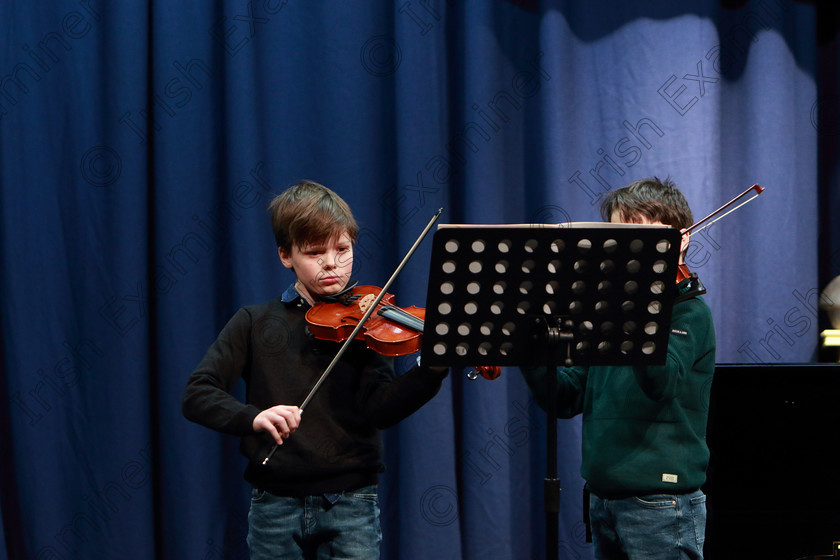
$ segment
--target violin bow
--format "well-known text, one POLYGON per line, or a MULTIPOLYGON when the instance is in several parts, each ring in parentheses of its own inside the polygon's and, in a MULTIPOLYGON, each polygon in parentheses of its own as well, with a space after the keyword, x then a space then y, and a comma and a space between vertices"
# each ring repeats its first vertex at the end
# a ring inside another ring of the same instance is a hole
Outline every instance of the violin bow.
POLYGON ((682 230, 680 234, 694 234, 704 229, 725 216, 751 201, 762 193, 765 189, 758 184, 754 184, 725 204, 691 226, 682 230), (743 201, 741 200, 753 192, 751 197, 743 201), (734 204, 738 205, 731 208, 734 204))
MULTIPOLYGON (((442 213, 444 208, 440 208, 433 216, 383 287, 378 295, 364 314, 352 332, 340 347, 338 351, 330 363, 317 381, 313 386, 299 408, 303 411, 345 352, 349 345, 353 341, 369 318, 378 306, 389 288, 410 259, 442 213)), ((266 465, 278 448, 276 442, 261 464, 266 465)))

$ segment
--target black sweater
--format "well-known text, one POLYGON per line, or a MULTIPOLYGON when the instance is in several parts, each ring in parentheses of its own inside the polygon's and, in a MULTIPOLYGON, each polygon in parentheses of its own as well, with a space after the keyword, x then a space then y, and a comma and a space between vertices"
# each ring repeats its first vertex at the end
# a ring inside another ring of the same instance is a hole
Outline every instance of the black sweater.
POLYGON ((183 414, 187 419, 223 433, 241 436, 240 450, 250 460, 244 476, 252 485, 278 495, 299 496, 346 491, 376 483, 378 473, 383 471, 379 430, 392 426, 418 409, 437 393, 445 376, 417 366, 398 378, 395 374, 392 361, 365 348, 362 342, 353 342, 305 408, 299 428, 278 448, 267 465, 261 464, 274 445, 272 436, 253 431, 253 421, 259 412, 276 405, 300 405, 337 352, 339 344, 314 339, 307 330, 305 318, 306 305, 299 297, 287 303, 278 298, 263 304, 241 308, 226 325, 188 380, 182 403, 183 414), (232 391, 241 377, 246 385, 245 404, 231 395, 232 391))

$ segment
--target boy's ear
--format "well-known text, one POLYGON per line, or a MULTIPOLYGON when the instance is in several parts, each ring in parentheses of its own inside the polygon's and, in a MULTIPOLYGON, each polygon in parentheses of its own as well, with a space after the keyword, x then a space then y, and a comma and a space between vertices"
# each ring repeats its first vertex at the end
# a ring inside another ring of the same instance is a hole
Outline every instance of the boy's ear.
POLYGON ((278 247, 278 254, 283 264, 286 268, 291 269, 292 265, 291 255, 285 252, 282 247, 278 247))

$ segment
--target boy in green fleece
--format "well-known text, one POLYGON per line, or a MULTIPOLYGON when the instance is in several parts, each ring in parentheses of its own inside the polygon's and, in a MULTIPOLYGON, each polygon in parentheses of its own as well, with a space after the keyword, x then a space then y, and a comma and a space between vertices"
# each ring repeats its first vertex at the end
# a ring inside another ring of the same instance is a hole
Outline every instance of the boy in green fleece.
MULTIPOLYGON (((705 496, 700 489, 705 481, 709 452, 705 439, 710 386, 715 366, 715 334, 710 308, 698 296, 706 292, 695 274, 677 284, 677 298, 674 306, 665 366, 603 366, 559 368, 555 373, 558 381, 557 414, 562 419, 582 414, 582 474, 590 490, 589 513, 596 559, 702 559, 706 515, 705 496)), ((693 224, 692 213, 683 195, 670 180, 644 179, 608 193, 601 207, 602 218, 614 223, 665 224, 682 230, 693 224)), ((522 372, 539 406, 546 407, 546 367, 521 367, 522 372)), ((683 235, 679 262, 683 265, 689 235, 683 235)))

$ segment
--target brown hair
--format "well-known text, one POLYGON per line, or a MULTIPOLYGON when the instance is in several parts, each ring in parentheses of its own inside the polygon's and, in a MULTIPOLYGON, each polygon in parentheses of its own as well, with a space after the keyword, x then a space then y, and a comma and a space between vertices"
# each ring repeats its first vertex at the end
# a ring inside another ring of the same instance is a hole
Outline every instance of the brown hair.
POLYGON ((601 207, 602 218, 606 221, 610 221, 612 215, 618 213, 622 221, 633 223, 643 217, 652 222, 659 222, 680 229, 687 228, 693 224, 693 218, 691 210, 683 195, 669 177, 662 181, 656 177, 638 180, 622 188, 611 191, 607 193, 601 207))
POLYGON ((348 205, 337 193, 316 182, 304 180, 286 190, 272 200, 268 207, 271 217, 272 226, 277 246, 290 253, 293 247, 301 247, 310 243, 320 243, 347 232, 351 242, 355 241, 359 228, 348 205))

